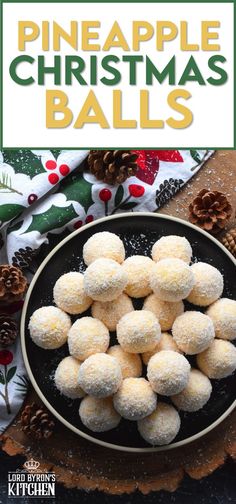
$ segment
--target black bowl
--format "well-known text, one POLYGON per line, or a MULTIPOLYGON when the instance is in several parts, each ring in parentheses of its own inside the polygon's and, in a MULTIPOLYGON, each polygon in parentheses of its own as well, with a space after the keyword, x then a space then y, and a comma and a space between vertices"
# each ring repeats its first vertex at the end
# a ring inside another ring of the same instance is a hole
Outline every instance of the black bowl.
MULTIPOLYGON (((30 337, 28 329, 29 318, 35 310, 41 306, 53 304, 53 287, 59 276, 72 270, 85 271, 85 265, 82 258, 83 245, 93 233, 103 231, 111 231, 119 235, 124 243, 127 255, 141 254, 150 256, 152 245, 159 238, 164 235, 174 234, 186 237, 192 245, 193 251, 193 261, 199 260, 210 263, 220 270, 224 276, 225 285, 223 296, 236 299, 235 265, 236 261, 219 242, 203 231, 188 223, 175 218, 159 214, 139 213, 130 213, 102 219, 88 225, 70 235, 65 239, 49 254, 40 267, 31 283, 23 309, 21 325, 22 348, 26 367, 35 390, 47 406, 66 426, 91 441, 116 449, 131 451, 167 450, 192 441, 206 433, 221 422, 233 409, 236 404, 236 397, 235 376, 231 376, 225 379, 212 381, 213 391, 210 399, 203 409, 195 413, 180 413, 181 419, 181 428, 179 433, 172 444, 165 447, 151 448, 139 435, 136 423, 123 420, 117 428, 105 433, 92 433, 81 422, 78 414, 79 400, 70 400, 60 394, 54 386, 53 377, 56 368, 61 359, 69 354, 67 344, 57 350, 51 351, 43 350, 34 344, 30 337)), ((142 300, 136 300, 134 304, 136 309, 142 308, 142 300)), ((115 334, 111 334, 111 342, 116 343, 115 334)), ((199 309, 186 303, 188 309, 199 309)), ((191 357, 191 363, 194 367, 195 358, 191 357)), ((78 316, 73 316, 71 320, 75 321, 78 316)), ((89 310, 83 315, 89 315, 89 310)))

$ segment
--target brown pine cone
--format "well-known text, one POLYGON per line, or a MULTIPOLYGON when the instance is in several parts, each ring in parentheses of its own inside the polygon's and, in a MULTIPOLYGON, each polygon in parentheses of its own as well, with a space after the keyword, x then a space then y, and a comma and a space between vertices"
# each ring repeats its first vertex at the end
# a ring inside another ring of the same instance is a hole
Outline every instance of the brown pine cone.
POLYGON ((229 250, 229 252, 236 257, 236 228, 234 228, 232 229, 226 233, 222 240, 223 245, 229 250))
POLYGON ((122 183, 128 178, 135 175, 137 171, 137 165, 136 161, 139 156, 135 153, 130 152, 132 151, 118 150, 91 150, 88 159, 88 165, 91 173, 96 176, 97 179, 105 182, 105 183, 113 185, 122 183))
POLYGON ((26 405, 22 412, 21 416, 21 420, 22 430, 26 435, 31 436, 37 440, 44 439, 48 439, 52 435, 55 425, 55 423, 52 418, 50 414, 46 408, 38 406, 34 401, 32 404, 26 405))
POLYGON ((30 247, 28 245, 25 249, 21 248, 17 251, 16 251, 14 256, 12 258, 12 262, 13 266, 20 267, 21 269, 28 268, 31 264, 37 252, 30 247))
POLYGON ((23 296, 26 291, 27 287, 27 280, 20 269, 17 267, 9 265, 0 265, 0 304, 5 304, 15 302, 20 300, 23 296))
POLYGON ((227 198, 225 194, 217 191, 212 191, 205 189, 201 190, 189 206, 190 215, 189 216, 189 221, 192 223, 197 225, 203 229, 213 234, 217 234, 224 228, 232 213, 232 207, 227 198))
POLYGON ((17 325, 16 323, 10 316, 6 315, 0 315, 0 344, 2 347, 6 347, 11 345, 15 342, 17 335, 17 325))

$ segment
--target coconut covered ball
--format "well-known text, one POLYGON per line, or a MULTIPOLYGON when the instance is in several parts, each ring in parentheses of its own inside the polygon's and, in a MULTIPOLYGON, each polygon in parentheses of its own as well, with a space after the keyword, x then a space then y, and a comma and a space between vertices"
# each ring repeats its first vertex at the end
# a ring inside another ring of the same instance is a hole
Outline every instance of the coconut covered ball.
POLYGON ((228 341, 217 339, 215 339, 205 351, 201 353, 197 356, 197 364, 201 371, 205 374, 212 379, 221 379, 226 377, 232 374, 236 369, 236 349, 234 345, 228 341))
POLYGON ((175 302, 179 301, 187 297, 190 293, 194 285, 194 277, 190 267, 182 259, 171 258, 161 260, 154 265, 150 279, 150 285, 157 297, 164 301, 175 302))
POLYGON ((123 267, 126 273, 128 278, 128 282, 126 286, 125 291, 128 295, 135 298, 139 298, 144 297, 151 293, 152 290, 150 286, 150 276, 152 271, 153 265, 153 261, 148 257, 140 255, 135 255, 128 258, 124 261, 123 267))
POLYGON ((123 379, 131 377, 140 377, 142 373, 142 362, 140 356, 137 354, 133 354, 125 352, 120 345, 114 345, 108 349, 107 353, 115 358, 116 358, 120 365, 123 379))
POLYGON ((145 418, 138 421, 138 428, 140 435, 144 438, 146 442, 154 446, 158 445, 162 446, 171 443, 178 433, 180 428, 180 417, 178 413, 175 408, 171 405, 162 402, 158 402, 157 407, 153 413, 145 418))
POLYGON ((209 307, 206 313, 210 317, 213 322, 215 330, 215 334, 217 338, 228 340, 232 340, 236 339, 236 301, 231 299, 225 298, 221 298, 223 299, 218 300, 209 307))
POLYGON ((57 306, 61 309, 70 314, 80 314, 87 310, 92 304, 92 299, 85 294, 84 287, 84 277, 81 273, 77 272, 70 272, 61 276, 56 282, 53 291, 54 301, 57 306))
POLYGON ((102 398, 110 396, 116 392, 120 386, 122 381, 122 375, 121 368, 117 360, 113 357, 104 353, 98 353, 90 356, 80 366, 78 377, 78 382, 81 387, 86 393, 95 397, 102 398))
POLYGON ((181 352, 177 346, 173 338, 169 333, 164 332, 161 334, 161 338, 159 342, 152 351, 150 351, 142 353, 142 359, 145 365, 147 365, 151 357, 157 353, 158 352, 164 350, 169 350, 181 353, 181 352))
POLYGON ((72 399, 82 398, 85 395, 83 390, 81 388, 78 383, 78 377, 79 369, 81 364, 78 360, 71 356, 66 356, 59 364, 55 372, 54 379, 55 384, 58 390, 64 395, 72 399))
POLYGON ((104 302, 111 301, 119 297, 124 289, 127 283, 127 276, 123 268, 115 261, 111 259, 104 258, 100 258, 92 262, 88 267, 84 274, 84 286, 86 294, 90 297, 95 300, 104 302))
POLYGON ((174 302, 170 302, 161 300, 154 294, 150 294, 144 301, 143 309, 153 312, 156 316, 163 332, 170 330, 177 316, 181 315, 184 311, 184 305, 182 301, 174 302))
POLYGON ((101 352, 105 353, 109 345, 110 338, 108 329, 101 321, 91 317, 84 317, 75 321, 70 330, 68 334, 68 341, 69 351, 71 355, 80 360, 83 361, 88 358, 92 354, 101 352))
POLYGON ((174 404, 178 409, 189 412, 193 412, 197 411, 203 407, 208 401, 210 397, 212 390, 212 386, 210 380, 203 373, 196 369, 191 369, 189 379, 186 387, 178 394, 171 397, 174 404))
POLYGON ((103 302, 97 301, 94 302, 91 309, 92 313, 92 316, 98 319, 103 322, 110 331, 115 331, 118 323, 121 318, 126 314, 134 310, 132 302, 130 298, 126 294, 122 293, 118 298, 112 301, 103 302))
POLYGON ((181 391, 186 387, 189 377, 190 371, 190 364, 184 356, 174 351, 168 350, 163 350, 151 357, 148 363, 147 370, 147 376, 153 390, 159 394, 168 396, 179 393, 181 391))
POLYGON ((158 320, 152 312, 145 310, 131 312, 123 316, 120 320, 117 326, 117 338, 119 343, 124 351, 132 353, 141 353, 147 351, 153 350, 161 337, 161 329, 158 320))
POLYGON ((99 258, 106 258, 111 259, 120 263, 124 262, 125 256, 125 251, 123 243, 117 235, 113 233, 104 231, 105 232, 100 232, 93 235, 88 239, 83 248, 83 258, 86 265, 90 265, 94 261, 99 258))
POLYGON ((151 252, 153 260, 156 262, 163 259, 172 257, 180 259, 189 264, 191 260, 192 254, 192 249, 190 244, 186 238, 184 237, 173 235, 164 236, 159 239, 155 243, 152 248, 152 252, 151 252))
POLYGON ((44 349, 55 349, 60 347, 66 343, 67 339, 68 333, 71 326, 71 321, 69 316, 65 312, 58 308, 53 306, 45 306, 36 310, 31 317, 29 323, 29 329, 30 335, 35 344, 44 349))
POLYGON ((119 414, 115 410, 113 404, 112 398, 98 398, 87 396, 80 402, 79 413, 80 417, 83 424, 90 430, 94 432, 105 432, 117 427, 119 423, 121 418, 119 414))
POLYGON ((200 306, 208 306, 215 301, 222 295, 224 284, 223 275, 214 267, 209 264, 201 262, 197 262, 191 266, 191 270, 194 276, 194 284, 193 288, 187 298, 190 303, 200 306))
POLYGON ((172 332, 174 340, 181 351, 187 354, 191 355, 199 353, 208 348, 210 344, 214 338, 215 334, 214 327, 213 323, 209 316, 197 311, 188 311, 177 317, 173 325, 172 332))
POLYGON ((156 408, 157 398, 150 385, 145 378, 131 378, 133 377, 124 379, 121 386, 117 392, 114 396, 113 401, 114 406, 117 412, 124 418, 128 420, 138 420, 145 417, 153 412, 156 408))

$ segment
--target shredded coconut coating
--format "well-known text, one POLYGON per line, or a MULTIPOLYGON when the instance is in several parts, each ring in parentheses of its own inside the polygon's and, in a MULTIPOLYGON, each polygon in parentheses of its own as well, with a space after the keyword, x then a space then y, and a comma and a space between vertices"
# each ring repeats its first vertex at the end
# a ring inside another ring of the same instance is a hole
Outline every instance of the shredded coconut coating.
POLYGON ((173 325, 172 331, 173 337, 178 347, 185 353, 191 355, 199 353, 208 348, 210 344, 214 338, 215 334, 214 327, 213 323, 209 316, 197 311, 188 311, 177 317, 173 325))
POLYGON ((214 326, 215 330, 215 334, 217 338, 223 339, 231 341, 236 339, 236 301, 231 299, 225 298, 221 298, 223 299, 218 300, 213 304, 209 307, 206 313, 212 319, 214 326))
POLYGON ((155 243, 152 248, 152 252, 151 252, 153 260, 156 262, 163 259, 172 257, 180 259, 189 264, 191 260, 192 254, 192 249, 190 244, 186 238, 184 237, 173 235, 164 236, 159 239, 155 243))
POLYGON ((88 239, 83 248, 83 258, 86 265, 90 265, 94 261, 99 258, 105 258, 112 259, 116 261, 121 264, 125 258, 125 251, 123 243, 119 237, 115 234, 110 232, 100 232, 93 235, 88 239))
POLYGON ((222 294, 224 286, 224 281, 223 276, 218 269, 209 264, 201 262, 197 262, 191 266, 191 270, 194 276, 194 287, 186 299, 191 303, 202 307, 208 306, 219 298, 222 294))
POLYGON ((118 323, 121 318, 126 314, 134 310, 133 306, 132 301, 126 294, 122 293, 118 298, 112 301, 102 302, 98 301, 94 301, 91 309, 92 313, 92 316, 102 321, 110 331, 115 331, 118 323))
POLYGON ((124 351, 132 353, 142 353, 146 351, 153 350, 161 337, 161 329, 158 320, 152 312, 145 310, 141 310, 128 313, 121 318, 117 326, 117 339, 124 351))
POLYGON ((168 396, 179 393, 181 391, 186 387, 189 377, 190 371, 190 365, 187 359, 183 355, 171 350, 162 350, 150 358, 147 368, 147 376, 153 390, 159 394, 168 396))
POLYGON ((122 374, 123 379, 131 377, 140 377, 142 373, 142 361, 139 355, 138 354, 134 354, 128 353, 123 350, 120 345, 114 345, 108 349, 107 353, 117 359, 121 368, 122 374))
POLYGON ((169 350, 174 351, 180 353, 182 353, 180 349, 177 346, 173 338, 169 333, 164 332, 161 334, 161 338, 159 342, 152 351, 150 351, 142 353, 142 359, 145 365, 147 365, 151 357, 157 353, 158 352, 164 350, 169 350))
POLYGON ((76 359, 70 356, 66 356, 59 364, 55 372, 54 378, 55 384, 58 390, 64 395, 72 399, 82 398, 85 395, 83 390, 78 384, 78 375, 80 366, 80 362, 76 359))
POLYGON ((126 294, 134 298, 140 298, 146 296, 152 292, 150 285, 150 277, 152 270, 154 262, 148 257, 140 255, 135 255, 128 258, 124 261, 123 267, 126 273, 128 278, 128 282, 125 289, 126 294))
POLYGON ((121 419, 120 415, 115 411, 113 404, 112 398, 98 398, 87 396, 81 401, 79 409, 79 413, 82 423, 90 430, 94 432, 105 432, 117 427, 121 419))
POLYGON ((120 366, 117 360, 113 357, 104 353, 98 353, 90 356, 82 363, 80 369, 79 368, 78 382, 81 387, 87 394, 100 398, 108 397, 114 394, 120 386, 122 382, 122 374, 120 366))
POLYGON ((84 317, 77 320, 72 326, 69 332, 68 337, 68 341, 69 351, 71 355, 80 360, 83 361, 93 354, 101 352, 103 353, 106 352, 110 342, 109 332, 106 326, 100 321, 94 318, 90 317, 84 317))
POLYGON ((78 272, 70 272, 63 275, 59 278, 55 284, 53 291, 54 301, 57 306, 61 309, 70 314, 80 314, 87 310, 92 304, 92 299, 85 294, 84 287, 84 278, 82 274, 78 272))
POLYGON ((150 414, 154 411, 156 407, 157 399, 156 394, 152 390, 148 381, 144 378, 131 378, 133 377, 124 379, 121 386, 116 394, 114 395, 113 402, 115 408, 122 417, 128 420, 138 420, 145 417, 150 414))
POLYGON ((186 298, 191 291, 194 285, 194 277, 192 272, 190 266, 180 259, 170 258, 160 260, 154 265, 150 279, 150 285, 155 294, 163 301, 176 302, 186 298))
POLYGON ((64 345, 67 340, 69 330, 71 326, 71 321, 69 316, 59 308, 52 306, 45 306, 36 310, 32 315, 29 322, 29 327, 30 335, 35 344, 44 349, 56 349, 64 345))
POLYGON ((208 401, 211 395, 212 390, 212 386, 210 380, 203 373, 196 369, 191 369, 189 379, 187 385, 183 391, 178 394, 171 397, 174 404, 178 409, 188 412, 194 412, 200 410, 208 401))
POLYGON ((170 330, 177 316, 181 315, 184 311, 184 305, 182 301, 174 302, 170 302, 161 300, 154 294, 150 294, 144 301, 143 309, 153 312, 156 316, 163 332, 170 330))
POLYGON ((138 421, 138 428, 140 435, 144 438, 146 442, 154 446, 157 445, 158 446, 166 445, 171 443, 178 433, 180 428, 180 417, 178 413, 173 406, 162 402, 158 402, 156 410, 149 416, 143 419, 138 421))
POLYGON ((88 267, 84 274, 84 286, 86 294, 90 297, 95 300, 104 302, 111 301, 119 297, 124 289, 127 283, 127 276, 122 266, 112 259, 100 258, 91 263, 88 267))
POLYGON ((236 369, 236 349, 234 345, 228 341, 225 340, 215 339, 211 344, 208 349, 201 353, 197 357, 197 364, 201 371, 206 374, 209 378, 216 379, 221 379, 233 374, 236 369))

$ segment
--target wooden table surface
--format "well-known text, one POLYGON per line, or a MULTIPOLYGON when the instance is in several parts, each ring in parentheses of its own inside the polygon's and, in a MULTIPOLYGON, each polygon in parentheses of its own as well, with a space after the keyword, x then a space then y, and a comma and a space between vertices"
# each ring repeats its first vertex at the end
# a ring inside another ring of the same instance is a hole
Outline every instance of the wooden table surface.
MULTIPOLYGON (((88 442, 68 430, 58 422, 54 434, 50 440, 39 443, 33 442, 20 431, 19 415, 5 433, 3 437, 3 449, 10 455, 23 454, 28 458, 32 457, 40 461, 41 467, 56 471, 57 481, 61 481, 68 487, 75 487, 90 490, 99 489, 111 494, 131 493, 138 488, 144 493, 163 489, 174 491, 180 484, 185 473, 197 480, 207 475, 224 463, 225 459, 229 456, 236 460, 236 410, 212 432, 188 446, 168 452, 139 455, 133 454, 128 454, 103 448, 88 442)), ((228 227, 235 225, 236 194, 236 151, 218 151, 208 160, 204 166, 191 180, 160 212, 177 216, 183 219, 188 219, 188 206, 197 192, 204 188, 215 189, 225 192, 234 208, 234 212, 228 227)), ((35 398, 35 393, 31 389, 25 402, 29 403, 35 398)))

